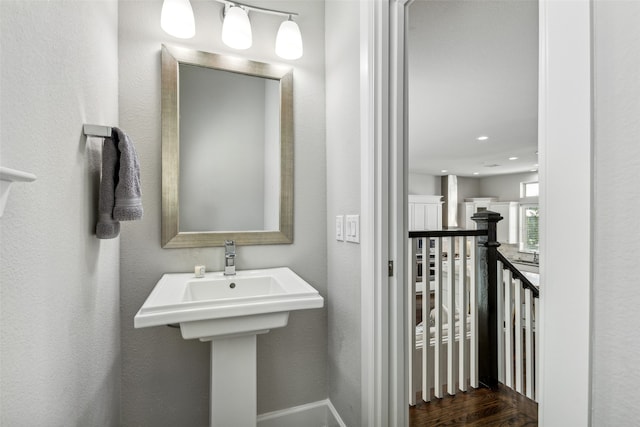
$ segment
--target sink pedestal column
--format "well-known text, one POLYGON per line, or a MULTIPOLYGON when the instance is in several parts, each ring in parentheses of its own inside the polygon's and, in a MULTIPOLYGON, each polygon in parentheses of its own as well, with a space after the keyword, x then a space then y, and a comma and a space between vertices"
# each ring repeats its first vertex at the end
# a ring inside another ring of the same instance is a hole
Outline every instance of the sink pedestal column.
POLYGON ((255 427, 257 420, 257 392, 256 377, 257 373, 256 360, 256 331, 250 334, 215 338, 211 340, 210 411, 210 427, 255 427))

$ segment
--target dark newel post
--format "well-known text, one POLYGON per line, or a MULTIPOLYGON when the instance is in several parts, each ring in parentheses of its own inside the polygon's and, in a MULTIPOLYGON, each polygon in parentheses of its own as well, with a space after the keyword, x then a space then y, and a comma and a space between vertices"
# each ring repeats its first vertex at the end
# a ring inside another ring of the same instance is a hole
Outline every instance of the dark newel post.
POLYGON ((477 223, 477 229, 488 229, 488 236, 478 237, 478 274, 477 278, 478 288, 478 318, 479 334, 478 338, 479 354, 479 380, 482 385, 491 388, 497 387, 498 381, 498 348, 497 333, 498 329, 497 314, 497 248, 501 245, 497 240, 497 223, 504 218, 498 213, 489 211, 475 213, 472 219, 477 223))

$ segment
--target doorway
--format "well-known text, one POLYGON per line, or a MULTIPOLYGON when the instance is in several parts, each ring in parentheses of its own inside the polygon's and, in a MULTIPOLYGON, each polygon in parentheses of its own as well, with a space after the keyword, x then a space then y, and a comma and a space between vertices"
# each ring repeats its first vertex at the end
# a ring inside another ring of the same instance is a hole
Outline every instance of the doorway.
MULTIPOLYGON (((406 51, 407 116, 409 231, 437 230, 414 219, 419 213, 411 202, 417 198, 443 197, 442 220, 433 221, 448 230, 475 230, 476 224, 471 218, 476 212, 486 210, 500 213, 503 218, 498 225, 499 251, 515 265, 516 260, 529 263, 532 277, 538 275, 537 255, 520 243, 525 239, 519 232, 521 197, 520 190, 523 183, 538 182, 538 4, 537 0, 480 2, 464 0, 435 1, 415 0, 408 7, 406 51)), ((429 256, 432 265, 442 265, 443 284, 437 287, 436 274, 416 285, 416 303, 421 299, 440 300, 434 294, 443 296, 438 310, 455 319, 436 321, 438 311, 432 302, 416 322, 415 338, 409 333, 407 351, 412 354, 409 367, 410 399, 423 409, 436 406, 421 403, 436 396, 448 399, 448 394, 441 395, 441 387, 447 385, 448 393, 466 394, 474 379, 458 378, 474 366, 464 348, 475 341, 476 332, 467 330, 477 306, 461 306, 460 296, 467 300, 470 295, 470 267, 449 277, 456 282, 454 308, 447 300, 447 266, 450 262, 471 264, 471 253, 461 259, 459 246, 447 248, 449 241, 445 238, 442 262, 437 262, 433 249, 429 256), (444 354, 434 361, 434 352, 451 340, 457 349, 443 363, 444 354), (454 332, 452 337, 443 332, 436 339, 437 324, 454 332)), ((525 395, 522 385, 525 362, 535 360, 535 352, 529 350, 527 360, 511 346, 514 355, 502 356, 499 366, 503 366, 505 357, 509 362, 507 378, 518 378, 518 386, 501 374, 501 382, 525 395)), ((526 369, 526 384, 533 385, 533 369, 526 369)), ((535 399, 532 386, 526 396, 535 399)), ((527 203, 538 204, 537 195, 527 203)), ((410 295, 407 307, 415 305, 410 295)), ((415 287, 408 281, 409 293, 415 287)), ((414 328, 412 318, 408 329, 414 328)), ((495 403, 503 399, 496 395, 495 403)), ((425 257, 419 252, 415 258, 425 257)))
MULTIPOLYGON (((589 416, 589 327, 591 236, 590 220, 591 192, 591 136, 590 10, 588 1, 560 2, 540 0, 540 122, 539 127, 540 149, 540 206, 546 217, 540 223, 542 275, 546 288, 542 294, 541 326, 544 339, 541 345, 542 371, 540 410, 540 423, 550 425, 570 421, 572 425, 587 425, 589 416), (568 306, 572 307, 573 328, 569 328, 565 313, 568 306), (577 208, 584 215, 577 219, 571 213, 577 208), (568 259, 574 267, 570 272, 563 267, 568 259), (545 324, 553 324, 554 328, 545 328, 545 324), (577 274, 577 278, 571 279, 571 274, 577 274)), ((406 105, 404 73, 405 60, 404 49, 408 2, 391 0, 390 57, 397 61, 391 64, 391 149, 396 159, 407 159, 403 109, 406 105)), ((406 169, 404 164, 390 167, 391 181, 397 180, 402 183, 397 191, 391 186, 392 205, 403 206, 407 201, 406 169)), ((403 287, 398 287, 391 302, 396 302, 390 319, 391 329, 406 318, 405 307, 396 303, 406 297, 403 287)), ((403 361, 394 359, 387 369, 398 374, 392 387, 402 384, 403 361)), ((400 218, 390 224, 391 234, 406 235, 405 221, 400 218)), ((397 411, 406 410, 406 395, 404 401, 386 401, 384 405, 397 411)), ((404 265, 404 251, 397 251, 398 265, 404 265)), ((392 417, 389 425, 405 425, 396 423, 392 417)), ((398 347, 390 351, 404 351, 398 347)), ((389 340, 392 345, 398 341, 389 340)))

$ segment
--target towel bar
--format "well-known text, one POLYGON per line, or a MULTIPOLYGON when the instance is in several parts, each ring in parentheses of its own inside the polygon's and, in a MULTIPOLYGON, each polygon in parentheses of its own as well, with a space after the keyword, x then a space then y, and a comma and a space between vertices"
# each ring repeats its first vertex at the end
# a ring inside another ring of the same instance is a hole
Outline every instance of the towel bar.
POLYGON ((83 131, 86 136, 97 137, 110 137, 112 134, 112 128, 108 126, 96 125, 84 124, 83 131))

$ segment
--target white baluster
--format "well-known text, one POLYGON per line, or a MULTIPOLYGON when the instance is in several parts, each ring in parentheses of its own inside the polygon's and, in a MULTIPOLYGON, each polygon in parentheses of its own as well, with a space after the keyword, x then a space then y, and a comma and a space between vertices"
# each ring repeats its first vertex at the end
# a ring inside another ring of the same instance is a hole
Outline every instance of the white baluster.
POLYGON ((511 270, 506 270, 504 276, 505 290, 504 294, 505 320, 505 385, 508 387, 513 389, 513 350, 514 346, 513 337, 513 325, 512 318, 513 310, 512 296, 513 284, 511 270))
POLYGON ((447 352, 447 392, 451 395, 455 395, 456 391, 455 385, 456 379, 457 367, 455 363, 456 307, 455 288, 456 280, 455 273, 456 269, 455 254, 455 237, 448 237, 449 244, 448 261, 447 299, 448 315, 448 331, 447 335, 448 339, 447 352))
MULTIPOLYGON (((415 298, 417 274, 416 255, 416 239, 409 238, 408 241, 408 260, 409 264, 408 269, 410 273, 407 301, 408 311, 408 323, 409 327, 408 334, 408 340, 410 352, 408 359, 409 383, 409 404, 412 406, 416 404, 416 388, 414 382, 414 371, 416 368, 414 365, 414 355, 416 351, 416 323, 415 319, 416 307, 415 298)), ((423 354, 424 352, 424 343, 423 345, 423 354)))
POLYGON ((429 371, 428 367, 430 362, 429 360, 430 340, 430 287, 428 278, 429 276, 430 264, 429 251, 430 239, 424 239, 422 246, 423 272, 422 271, 423 283, 422 308, 422 321, 423 325, 422 336, 422 384, 422 399, 426 402, 430 401, 430 392, 432 380, 429 377, 429 371))
POLYGON ((533 325, 535 341, 535 371, 534 394, 534 400, 538 401, 538 388, 540 376, 540 323, 540 306, 539 299, 534 300, 534 318, 533 325))
POLYGON ((462 236, 459 239, 459 253, 460 257, 459 270, 458 293, 459 307, 459 336, 458 347, 459 368, 458 377, 459 389, 462 391, 467 391, 467 381, 469 373, 469 361, 467 345, 467 329, 468 307, 468 303, 467 254, 466 237, 462 236))
POLYGON ((523 393, 523 345, 522 322, 522 285, 520 279, 516 279, 514 285, 514 293, 515 299, 514 303, 515 309, 515 361, 516 375, 515 379, 516 385, 516 391, 519 393, 523 393))
POLYGON ((470 290, 470 333, 471 337, 470 342, 470 386, 474 388, 479 388, 478 361, 478 305, 477 272, 477 237, 474 236, 470 238, 471 243, 470 248, 470 282, 469 286, 470 290))
POLYGON ((441 399, 443 396, 441 371, 442 359, 441 349, 442 339, 442 317, 443 308, 442 293, 443 289, 442 276, 442 237, 437 237, 435 245, 435 288, 434 292, 435 300, 435 319, 434 368, 434 396, 441 399))
POLYGON ((502 262, 498 261, 497 270, 497 325, 498 363, 498 381, 504 383, 505 379, 505 340, 504 319, 505 315, 504 280, 503 271, 504 267, 502 262))
POLYGON ((533 391, 533 383, 534 379, 533 370, 534 363, 533 340, 533 323, 532 291, 529 289, 525 289, 525 346, 526 354, 525 358, 526 364, 525 370, 526 378, 525 377, 526 395, 528 398, 533 399, 534 392, 533 391))

